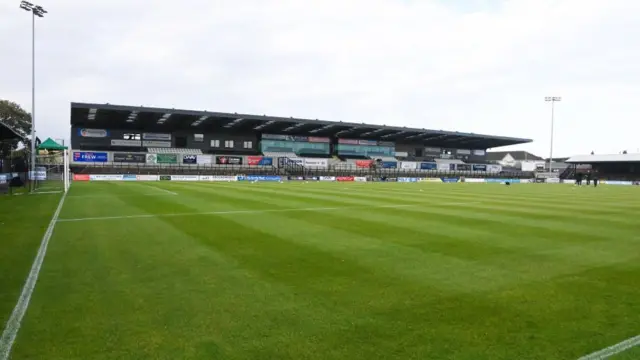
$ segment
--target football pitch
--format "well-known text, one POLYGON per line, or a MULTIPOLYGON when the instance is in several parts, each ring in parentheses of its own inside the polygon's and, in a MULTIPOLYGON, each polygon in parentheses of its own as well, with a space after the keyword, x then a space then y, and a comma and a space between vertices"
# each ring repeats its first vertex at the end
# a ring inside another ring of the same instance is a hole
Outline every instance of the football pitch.
MULTIPOLYGON (((73 184, 61 207, 33 293, 11 349, 10 359, 356 359, 573 360, 640 335, 640 188, 619 186, 577 187, 568 185, 522 184, 518 185, 415 183, 281 183, 94 182, 73 184)), ((61 194, 0 197, 0 331, 9 322, 48 226, 61 198, 61 194)), ((640 349, 637 345, 615 355, 612 359, 640 359, 640 349)), ((0 359, 7 343, 0 343, 0 359)))

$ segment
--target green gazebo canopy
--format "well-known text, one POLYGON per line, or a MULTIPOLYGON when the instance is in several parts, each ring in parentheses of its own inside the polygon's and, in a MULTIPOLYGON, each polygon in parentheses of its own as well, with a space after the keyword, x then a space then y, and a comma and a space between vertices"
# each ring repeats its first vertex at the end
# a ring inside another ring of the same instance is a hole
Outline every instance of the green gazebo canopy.
POLYGON ((50 138, 47 139, 47 140, 43 142, 38 146, 38 150, 65 150, 68 148, 59 144, 55 141, 50 138))

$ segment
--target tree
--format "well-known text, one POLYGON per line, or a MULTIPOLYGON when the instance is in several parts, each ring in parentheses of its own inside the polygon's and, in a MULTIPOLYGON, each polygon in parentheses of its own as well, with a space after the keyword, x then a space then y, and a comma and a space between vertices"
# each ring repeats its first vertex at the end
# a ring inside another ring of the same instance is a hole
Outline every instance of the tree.
MULTIPOLYGON (((0 99, 0 122, 9 127, 25 138, 26 141, 25 146, 31 146, 27 135, 31 134, 31 128, 32 124, 31 115, 22 108, 21 106, 14 102, 0 99)), ((10 141, 6 141, 0 148, 0 158, 2 158, 10 155, 11 151, 16 150, 21 140, 12 140, 10 141)))

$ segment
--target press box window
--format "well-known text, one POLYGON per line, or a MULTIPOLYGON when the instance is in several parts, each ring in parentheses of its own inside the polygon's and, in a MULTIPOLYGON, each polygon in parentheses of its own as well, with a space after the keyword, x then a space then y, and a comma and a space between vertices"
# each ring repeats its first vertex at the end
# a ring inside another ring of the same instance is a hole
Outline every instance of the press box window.
POLYGON ((225 148, 233 148, 234 146, 234 141, 232 140, 226 140, 225 143, 225 148))
POLYGON ((251 149, 252 147, 252 142, 250 141, 245 141, 243 145, 244 148, 247 149, 251 149))
POLYGON ((210 145, 211 147, 215 148, 219 148, 220 146, 220 141, 218 140, 211 140, 210 145))
POLYGON ((204 138, 204 135, 202 134, 194 134, 194 141, 197 142, 203 142, 204 138))

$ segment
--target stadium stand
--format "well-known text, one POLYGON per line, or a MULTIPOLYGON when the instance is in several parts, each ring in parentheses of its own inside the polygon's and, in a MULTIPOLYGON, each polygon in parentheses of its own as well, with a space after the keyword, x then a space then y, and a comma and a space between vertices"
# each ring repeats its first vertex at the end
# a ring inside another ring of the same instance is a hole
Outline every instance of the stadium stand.
POLYGON ((404 176, 428 177, 433 176, 500 176, 517 178, 532 177, 532 172, 508 171, 488 160, 486 149, 531 142, 524 139, 435 130, 267 116, 158 108, 135 107, 103 104, 71 103, 71 167, 75 174, 187 174, 210 175, 239 174, 276 174, 290 176, 334 176, 338 175, 395 177, 404 176))
POLYGON ((567 170, 563 171, 562 176, 567 179, 591 174, 601 180, 605 180, 625 182, 635 182, 640 181, 640 154, 619 154, 597 155, 592 154, 590 155, 579 155, 571 157, 565 161, 571 165, 567 170))

